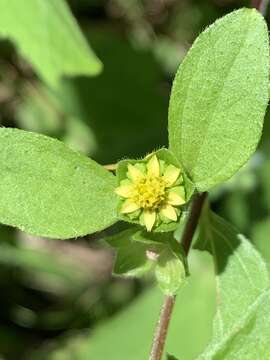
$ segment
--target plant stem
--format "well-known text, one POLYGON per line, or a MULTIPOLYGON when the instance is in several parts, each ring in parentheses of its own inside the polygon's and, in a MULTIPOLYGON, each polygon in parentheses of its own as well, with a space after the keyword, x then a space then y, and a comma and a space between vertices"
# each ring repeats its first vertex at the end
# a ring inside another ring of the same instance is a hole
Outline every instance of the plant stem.
POLYGON ((206 198, 207 194, 208 193, 205 192, 197 194, 192 203, 192 205, 190 215, 185 227, 182 237, 182 241, 181 242, 184 249, 186 253, 186 255, 188 255, 191 245, 192 241, 199 219, 201 213, 202 207, 206 198))
POLYGON ((167 296, 169 295, 165 296, 164 300, 160 314, 159 320, 155 331, 155 334, 151 351, 149 360, 160 360, 162 357, 163 352, 166 339, 171 316, 175 302, 175 296, 167 296))
POLYGON ((269 0, 252 0, 251 2, 251 6, 255 8, 264 16, 266 15, 268 6, 269 0))
MULTIPOLYGON (((165 296, 160 315, 158 323, 156 327, 154 338, 150 355, 149 360, 161 360, 163 354, 166 338, 171 317, 176 297, 174 296, 165 296)), ((192 202, 191 209, 182 237, 182 244, 187 256, 190 249, 192 241, 193 236, 195 232, 199 219, 203 204, 206 198, 207 193, 198 193, 194 198, 192 202)))

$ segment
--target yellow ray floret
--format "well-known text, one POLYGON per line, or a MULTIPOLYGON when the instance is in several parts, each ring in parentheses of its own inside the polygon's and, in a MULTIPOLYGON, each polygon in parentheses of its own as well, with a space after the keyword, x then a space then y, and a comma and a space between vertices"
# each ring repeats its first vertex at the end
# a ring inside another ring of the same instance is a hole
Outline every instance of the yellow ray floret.
POLYGON ((149 161, 147 164, 147 175, 150 176, 159 177, 160 175, 160 165, 156 155, 154 155, 149 161))
POLYGON ((154 211, 144 210, 143 215, 144 224, 145 224, 147 231, 151 231, 155 223, 156 219, 156 212, 154 211))
POLYGON ((144 174, 137 168, 133 165, 129 164, 128 167, 128 174, 132 181, 134 182, 138 181, 144 177, 144 174))
POLYGON ((125 214, 131 213, 139 209, 140 208, 139 205, 132 201, 132 200, 129 199, 124 202, 122 207, 121 212, 125 214))
POLYGON ((161 214, 167 218, 173 221, 176 221, 177 219, 177 215, 174 207, 168 204, 166 204, 161 210, 161 214))
POLYGON ((168 203, 171 205, 175 206, 179 206, 185 204, 185 200, 179 195, 175 192, 173 191, 169 191, 168 196, 168 203))
POLYGON ((122 185, 115 189, 116 194, 124 198, 128 198, 132 195, 133 187, 132 185, 122 185))
POLYGON ((169 165, 165 171, 163 177, 166 183, 167 188, 168 187, 171 187, 177 180, 180 174, 180 169, 179 169, 172 165, 169 165))

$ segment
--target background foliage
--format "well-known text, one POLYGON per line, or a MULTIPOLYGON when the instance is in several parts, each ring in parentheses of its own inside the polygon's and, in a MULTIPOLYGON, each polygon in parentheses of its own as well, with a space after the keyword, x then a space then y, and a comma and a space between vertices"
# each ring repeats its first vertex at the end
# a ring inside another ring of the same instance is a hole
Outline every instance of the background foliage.
MULTIPOLYGON (((239 7, 248 5, 248 1, 220 0, 143 0, 70 0, 69 5, 91 47, 104 66, 103 72, 94 77, 101 69, 100 63, 87 45, 65 3, 33 0, 27 2, 0 0, 0 123, 4 126, 17 127, 56 137, 75 149, 104 164, 115 162, 124 157, 134 158, 163 145, 167 145, 167 110, 172 78, 183 57, 197 35, 217 18, 239 7), (81 62, 82 72, 77 73, 73 65, 81 62), (14 10, 19 3, 20 9, 14 10)), ((161 292, 152 288, 152 279, 136 280, 122 280, 110 276, 114 253, 100 241, 106 233, 63 242, 33 237, 5 226, 0 226, 0 356, 4 359, 40 360, 109 359, 142 359, 147 357, 151 338, 161 301, 161 292)), ((269 121, 266 117, 263 137, 258 150, 251 160, 233 179, 210 192, 212 207, 252 240, 268 265, 270 260, 270 249, 267 236, 270 228, 270 159, 269 121)), ((186 360, 194 359, 210 340, 212 335, 212 322, 215 310, 215 279, 209 255, 193 250, 190 270, 192 274, 190 282, 185 286, 178 300, 168 340, 167 351, 186 360)), ((248 304, 258 295, 263 303, 268 280, 266 275, 258 280, 257 286, 263 294, 247 294, 245 300, 248 304)), ((249 246, 249 240, 241 239, 240 253, 249 246)), ((224 309, 225 325, 231 326, 224 309)), ((243 310, 235 307, 236 317, 243 310)), ((113 226, 107 233, 112 234, 117 229, 113 226)), ((212 340, 210 352, 216 348, 212 340)), ((261 267, 261 258, 255 258, 261 267)))

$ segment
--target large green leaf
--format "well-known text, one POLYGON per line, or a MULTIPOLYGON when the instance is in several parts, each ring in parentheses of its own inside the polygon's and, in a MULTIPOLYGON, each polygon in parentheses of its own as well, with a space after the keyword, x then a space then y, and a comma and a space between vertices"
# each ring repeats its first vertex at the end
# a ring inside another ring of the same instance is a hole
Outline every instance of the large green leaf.
POLYGON ((9 129, 1 128, 0 133, 0 170, 1 174, 0 185, 0 222, 17 227, 31 234, 57 238, 68 238, 80 236, 102 230, 116 221, 116 204, 117 200, 113 190, 116 185, 114 176, 92 160, 78 153, 71 150, 62 143, 49 137, 16 129, 9 129))
POLYGON ((266 360, 270 358, 269 338, 270 334, 270 302, 269 277, 265 263, 252 244, 227 223, 219 217, 205 209, 200 226, 199 248, 208 250, 213 256, 215 265, 217 296, 217 313, 214 321, 213 338, 203 353, 199 356, 197 360, 230 360, 243 359, 248 360, 255 359, 266 360))
POLYGON ((267 27, 263 18, 255 9, 241 9, 226 16, 217 21, 202 33, 195 42, 179 69, 173 85, 169 109, 169 134, 170 148, 176 155, 199 190, 206 190, 218 184, 231 177, 249 158, 256 148, 261 135, 263 120, 268 100, 269 52, 267 27))
POLYGON ((30 62, 41 78, 53 86, 57 85, 60 77, 65 76, 88 75, 94 75, 99 73, 101 69, 101 64, 92 51, 83 36, 76 22, 64 0, 29 0, 25 1, 11 0, 0 0, 0 37, 9 39, 14 42, 24 57, 30 62))

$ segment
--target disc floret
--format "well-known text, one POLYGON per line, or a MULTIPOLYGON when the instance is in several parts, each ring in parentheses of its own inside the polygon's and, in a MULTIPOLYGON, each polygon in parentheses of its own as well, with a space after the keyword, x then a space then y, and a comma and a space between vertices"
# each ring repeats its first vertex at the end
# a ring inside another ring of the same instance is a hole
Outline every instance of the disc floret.
POLYGON ((156 226, 162 223, 176 222, 181 214, 181 206, 185 204, 185 192, 182 173, 180 169, 174 165, 167 163, 155 154, 149 156, 142 162, 128 163, 126 170, 125 178, 120 181, 120 186, 117 187, 115 191, 121 198, 120 213, 130 218, 130 220, 139 220, 140 224, 143 225, 150 231, 156 226))

